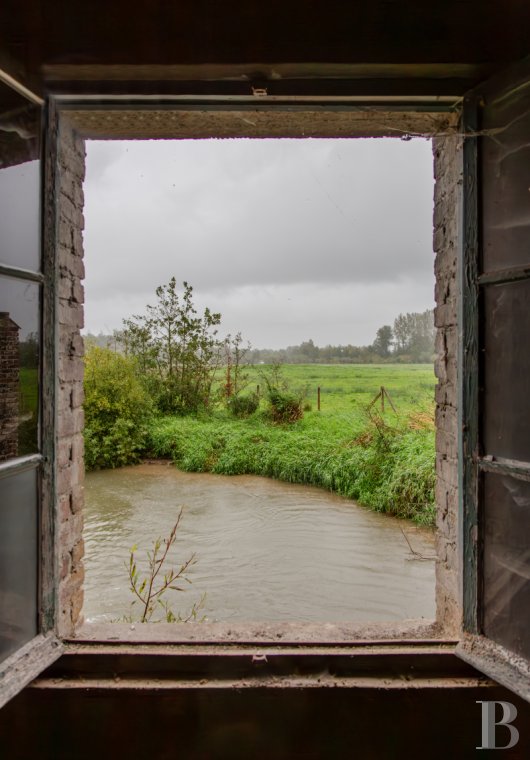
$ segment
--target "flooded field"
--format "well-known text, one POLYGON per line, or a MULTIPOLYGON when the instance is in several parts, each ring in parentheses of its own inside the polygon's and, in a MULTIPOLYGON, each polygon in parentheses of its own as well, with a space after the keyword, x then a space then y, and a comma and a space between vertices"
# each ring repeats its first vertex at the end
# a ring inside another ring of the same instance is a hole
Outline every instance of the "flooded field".
POLYGON ((281 482, 254 476, 227 476, 181 472, 172 465, 161 463, 88 473, 86 479, 85 539, 86 545, 85 618, 90 621, 112 621, 129 614, 132 598, 126 569, 131 545, 138 544, 138 558, 142 560, 156 538, 168 536, 182 505, 184 512, 170 566, 177 567, 195 552, 197 561, 190 571, 191 584, 186 592, 173 595, 172 607, 184 613, 205 593, 207 597, 203 611, 209 621, 313 621, 344 622, 397 620, 434 617, 434 536, 431 530, 416 527, 411 523, 364 509, 352 501, 318 488, 281 482), (430 560, 422 560, 411 552, 406 537, 415 553, 430 560))

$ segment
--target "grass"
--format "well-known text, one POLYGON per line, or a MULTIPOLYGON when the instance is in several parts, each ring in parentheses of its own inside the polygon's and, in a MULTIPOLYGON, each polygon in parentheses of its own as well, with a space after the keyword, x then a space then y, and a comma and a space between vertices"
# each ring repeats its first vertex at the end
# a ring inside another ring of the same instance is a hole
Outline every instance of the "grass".
MULTIPOLYGON (((207 416, 155 419, 150 428, 149 448, 151 456, 171 458, 182 470, 226 474, 256 474, 291 482, 315 485, 337 492, 375 510, 410 518, 422 524, 432 525, 434 521, 434 373, 431 365, 286 365, 282 373, 292 388, 305 388, 307 401, 312 405, 302 419, 291 425, 272 425, 266 418, 263 400, 258 411, 248 419, 236 419, 223 409, 217 409, 207 416), (397 410, 398 416, 386 405, 385 413, 372 411, 371 417, 367 414, 366 407, 378 392, 381 385, 385 386, 397 410), (317 411, 317 385, 321 386, 321 412, 317 411)), ((252 368, 248 391, 255 390, 256 384, 265 387, 258 368, 252 368)))
POLYGON ((38 409, 39 389, 38 370, 34 368, 21 367, 20 370, 20 412, 23 416, 23 421, 20 421, 18 435, 18 451, 19 455, 33 453, 37 450, 38 436, 38 409))

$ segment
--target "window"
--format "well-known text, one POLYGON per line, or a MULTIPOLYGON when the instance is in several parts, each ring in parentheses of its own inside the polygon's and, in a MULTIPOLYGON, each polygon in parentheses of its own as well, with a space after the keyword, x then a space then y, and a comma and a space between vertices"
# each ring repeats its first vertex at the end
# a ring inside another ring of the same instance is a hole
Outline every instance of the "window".
POLYGON ((527 625, 530 607, 530 453, 528 431, 530 400, 528 395, 530 318, 530 233, 528 225, 528 191, 530 184, 528 149, 530 86, 527 67, 521 66, 514 76, 498 78, 467 98, 464 113, 469 128, 486 134, 481 138, 468 141, 465 158, 467 181, 464 196, 466 237, 461 271, 463 337, 461 363, 463 396, 461 410, 463 429, 461 486, 464 563, 464 628, 470 635, 460 647, 465 658, 530 699, 530 633, 527 625))
MULTIPOLYGON (((464 538, 464 598, 465 628, 472 636, 471 649, 462 646, 461 654, 526 696, 520 677, 528 651, 524 628, 506 626, 507 615, 516 621, 527 609, 526 554, 517 537, 527 521, 527 465, 517 429, 508 425, 518 417, 507 413, 501 448, 495 437, 495 412, 487 397, 490 383, 500 377, 500 385, 511 383, 514 351, 523 344, 523 339, 509 351, 505 341, 499 354, 497 320, 522 328, 529 263, 519 253, 507 262, 508 243, 513 251, 526 251, 520 239, 527 227, 515 219, 491 225, 496 236, 505 227, 509 239, 496 249, 503 256, 503 269, 496 272, 493 247, 490 258, 479 256, 479 243, 487 240, 486 228, 494 217, 488 202, 487 150, 479 155, 480 177, 484 171, 483 197, 477 197, 476 144, 485 145, 483 137, 466 139, 464 162, 464 210, 465 242, 461 286, 464 353, 439 367, 439 376, 447 375, 440 394, 440 435, 450 440, 456 427, 455 410, 447 398, 450 386, 456 389, 456 367, 461 368, 459 412, 466 426, 462 445, 463 481, 457 491, 455 454, 440 453, 438 464, 446 498, 439 511, 445 554, 440 564, 439 607, 449 611, 452 636, 458 631, 460 604, 458 593, 458 548, 452 498, 460 495, 464 538), (477 632, 494 639, 500 649, 496 661, 506 668, 488 668, 477 646, 477 632), (502 599, 492 585, 499 576, 517 579, 516 593, 502 599), (507 559, 499 571, 499 546, 507 559), (479 430, 479 401, 484 412, 483 425, 479 430), (515 648, 521 660, 518 664, 509 652, 515 648), (485 362, 478 362, 482 346, 486 349, 485 362)), ((48 461, 56 462, 56 490, 41 454, 8 460, 1 467, 3 476, 17 478, 17 468, 27 465, 27 471, 38 469, 41 482, 40 518, 51 515, 50 503, 55 495, 57 517, 59 578, 55 581, 59 602, 56 612, 49 602, 50 588, 42 582, 46 574, 41 568, 40 624, 21 620, 18 647, 39 631, 46 632, 56 620, 61 635, 69 637, 81 606, 79 595, 82 584, 80 536, 83 476, 78 464, 82 419, 79 367, 81 350, 77 339, 82 320, 81 261, 82 198, 76 196, 83 172, 80 132, 110 136, 174 136, 196 130, 205 134, 242 133, 249 114, 245 109, 220 111, 166 108, 146 113, 134 108, 87 110, 69 103, 61 123, 58 162, 49 159, 45 180, 49 182, 57 165, 60 177, 45 202, 57 201, 58 210, 45 208, 44 256, 50 231, 56 236, 57 250, 56 269, 19 270, 10 263, 2 263, 1 276, 36 283, 42 288, 44 323, 43 357, 45 382, 54 376, 53 355, 46 347, 52 341, 46 325, 52 313, 48 291, 52 283, 57 287, 58 361, 58 421, 56 427, 44 396, 41 415, 44 419, 42 447, 48 446, 48 461), (47 438, 57 429, 59 446, 56 457, 47 438)), ((377 114, 373 117, 374 133, 385 133, 385 119, 392 119, 391 130, 447 133, 456 119, 443 113, 377 114)), ((305 128, 332 135, 345 129, 353 133, 368 133, 366 114, 330 109, 300 116, 305 128)), ((455 262, 459 248, 452 226, 459 176, 457 171, 450 192, 437 197, 435 220, 441 239, 449 237, 455 262)), ((441 355, 447 357, 456 345, 456 324, 449 321, 455 293, 449 282, 438 318, 443 325, 441 355)), ((251 104, 252 122, 270 136, 284 128, 280 108, 275 113, 251 104)), ((519 104, 513 117, 501 109, 495 118, 516 128, 528 108, 528 71, 520 72, 519 104)), ((407 630, 374 633, 376 637, 410 637, 436 633, 431 629, 418 632, 407 630)), ((54 155, 56 124, 51 110, 49 118, 50 156, 54 155)), ((35 534, 28 530, 18 532, 15 525, 12 533, 18 541, 33 543, 35 534)), ((19 492, 31 493, 34 485, 26 471, 18 484, 19 492)), ((52 539, 40 519, 40 545, 51 547, 52 539)), ((518 200, 508 191, 501 196, 511 214, 518 200)), ((465 116, 467 131, 476 131, 470 104, 465 116)), ((500 160, 502 173, 509 164, 510 146, 506 145, 500 160)), ((37 584, 20 592, 35 600, 37 584)), ((349 631, 346 641, 363 636, 363 631, 349 631)), ((521 401, 521 415, 528 416, 528 399, 521 401)), ((506 174, 508 178, 518 176, 517 163, 506 174)), ((51 552, 42 550, 40 559, 50 562, 51 552)), ((504 94, 511 92, 513 76, 508 79, 504 94)), ((443 272, 438 271, 438 283, 443 282, 443 272)), ((526 193, 530 182, 523 174, 526 193)), ((318 632, 312 641, 323 641, 318 632)), ((447 269, 454 275, 454 261, 447 269)), ((515 334, 508 327, 504 337, 515 334)), ((31 498, 23 500, 32 510, 31 498)), ((300 641, 300 633, 289 636, 300 641)), ((444 137, 438 146, 443 153, 444 137)))
MULTIPOLYGON (((43 645, 43 636, 49 629, 51 595, 45 587, 49 559, 41 554, 40 547, 49 543, 48 518, 46 514, 50 501, 42 498, 42 489, 50 483, 50 437, 42 431, 43 416, 50 413, 48 405, 44 409, 41 367, 45 356, 43 324, 42 311, 49 306, 49 275, 43 269, 41 251, 41 106, 0 82, 0 671, 19 655, 37 648, 46 663, 50 661, 47 643, 43 645)), ((22 681, 26 682, 36 672, 34 663, 23 669, 22 681)), ((0 698, 0 704, 12 685, 6 677, 0 698)))

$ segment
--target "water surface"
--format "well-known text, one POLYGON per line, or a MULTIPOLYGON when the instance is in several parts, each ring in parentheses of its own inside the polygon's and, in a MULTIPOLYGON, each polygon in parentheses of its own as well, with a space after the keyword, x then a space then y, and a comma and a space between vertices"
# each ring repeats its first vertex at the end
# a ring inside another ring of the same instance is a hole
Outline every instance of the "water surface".
POLYGON ((414 550, 424 556, 434 556, 433 532, 413 526, 408 522, 369 511, 352 501, 318 488, 291 484, 254 476, 227 476, 181 472, 172 465, 161 462, 87 474, 85 519, 86 569, 84 617, 88 620, 109 621, 130 613, 131 594, 125 566, 131 545, 138 544, 138 557, 143 556, 158 536, 168 536, 182 505, 184 512, 173 554, 175 568, 195 552, 198 560, 189 573, 192 583, 185 593, 177 594, 172 606, 185 612, 206 591, 205 613, 209 621, 307 621, 352 622, 434 618, 434 561, 420 561, 412 555, 401 530, 405 532, 414 550))

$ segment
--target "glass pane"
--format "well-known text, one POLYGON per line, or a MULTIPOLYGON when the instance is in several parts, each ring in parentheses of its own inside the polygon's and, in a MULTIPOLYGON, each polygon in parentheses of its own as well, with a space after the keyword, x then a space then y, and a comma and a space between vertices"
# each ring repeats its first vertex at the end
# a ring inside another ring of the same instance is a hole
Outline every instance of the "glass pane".
POLYGON ((38 361, 39 357, 39 292, 40 288, 38 284, 7 277, 0 277, 0 461, 36 452, 38 451, 39 389, 38 361))
POLYGON ((37 634, 37 595, 38 591, 37 568, 38 544, 37 471, 33 470, 8 477, 0 478, 0 660, 4 659, 37 634))
POLYGON ((527 347, 530 334, 530 280, 485 287, 484 302, 485 311, 484 356, 484 405, 483 426, 485 454, 530 462, 530 436, 528 430, 528 421, 530 417, 530 352, 527 347))
POLYGON ((485 528, 484 551, 484 631, 487 636, 519 655, 530 657, 530 628, 529 624, 530 596, 530 483, 510 477, 486 473, 485 478, 485 528))
POLYGON ((27 269, 40 270, 40 129, 41 109, 34 105, 0 82, 0 263, 27 269))
POLYGON ((491 103, 486 107, 482 129, 500 130, 491 137, 485 137, 482 142, 482 197, 484 225, 482 230, 484 267, 485 272, 530 264, 530 146, 528 139, 530 128, 530 114, 527 101, 528 93, 526 89, 515 89, 509 95, 491 103))
POLYGON ((530 113, 528 109, 528 90, 520 87, 496 102, 488 103, 482 129, 501 129, 492 137, 485 137, 482 142, 483 211, 485 222, 483 228, 483 259, 484 271, 492 271, 530 264, 530 144, 528 140, 530 129, 530 113))

